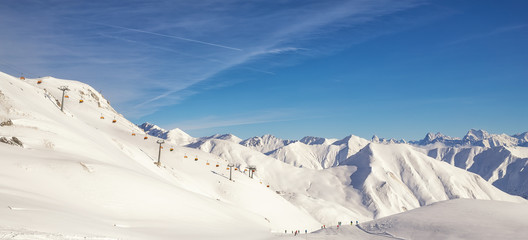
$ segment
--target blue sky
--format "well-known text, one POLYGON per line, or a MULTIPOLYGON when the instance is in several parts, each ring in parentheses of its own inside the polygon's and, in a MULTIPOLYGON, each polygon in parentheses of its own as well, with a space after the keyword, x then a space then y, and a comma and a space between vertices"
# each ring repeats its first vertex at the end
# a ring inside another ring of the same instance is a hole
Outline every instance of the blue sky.
POLYGON ((528 81, 528 1, 463 1, 389 0, 261 1, 228 0, 208 1, 125 1, 58 1, 0 0, 0 71, 16 75, 23 74, 29 77, 48 76, 83 81, 95 87, 127 118, 138 124, 147 121, 168 129, 179 127, 193 136, 204 136, 219 133, 232 133, 242 138, 266 134, 288 139, 298 139, 307 135, 334 138, 341 138, 351 134, 369 138, 374 134, 387 138, 421 139, 428 132, 439 132, 459 137, 472 128, 510 134, 528 131, 528 108, 526 104, 528 81))

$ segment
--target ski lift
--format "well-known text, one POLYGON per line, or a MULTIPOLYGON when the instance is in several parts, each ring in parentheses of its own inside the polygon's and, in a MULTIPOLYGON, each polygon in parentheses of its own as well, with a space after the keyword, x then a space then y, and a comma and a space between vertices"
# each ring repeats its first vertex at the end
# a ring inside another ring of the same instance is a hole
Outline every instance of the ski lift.
POLYGON ((21 76, 20 79, 21 80, 25 80, 25 77, 21 76))
POLYGON ((38 80, 37 83, 37 84, 41 84, 42 82, 42 80, 38 80))
POLYGON ((145 135, 144 140, 147 140, 149 138, 146 136, 145 135))
POLYGON ((81 99, 80 98, 79 103, 83 103, 84 101, 85 100, 81 99))

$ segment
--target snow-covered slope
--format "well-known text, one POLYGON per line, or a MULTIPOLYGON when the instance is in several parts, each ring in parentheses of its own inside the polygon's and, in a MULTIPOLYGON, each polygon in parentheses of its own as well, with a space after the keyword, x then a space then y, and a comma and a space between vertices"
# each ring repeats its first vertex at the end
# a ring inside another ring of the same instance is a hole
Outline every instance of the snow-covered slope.
MULTIPOLYGON (((355 219, 365 220, 397 213, 447 199, 468 198, 501 200, 517 202, 524 202, 521 198, 511 196, 502 192, 494 187, 479 176, 431 158, 409 145, 401 144, 381 144, 371 143, 342 162, 340 166, 319 170, 295 167, 259 152, 229 141, 214 139, 202 140, 187 146, 215 154, 242 167, 253 166, 257 168, 256 175, 265 184, 270 184, 272 189, 280 193, 294 204, 305 209, 323 224, 328 224, 340 221, 348 221, 355 219)), ((298 143, 288 145, 294 146, 298 143)))
POLYGON ((247 139, 239 143, 242 145, 255 150, 259 151, 263 153, 267 153, 275 150, 281 147, 283 147, 289 144, 295 142, 293 141, 280 139, 274 136, 270 135, 265 135, 261 137, 255 137, 247 139))
MULTIPOLYGON (((0 228, 0 233, 15 232, 69 236, 62 238, 111 239, 266 239, 272 237, 269 233, 302 229, 317 230, 323 224, 329 226, 339 221, 348 222, 354 220, 365 221, 412 209, 439 201, 457 198, 469 198, 524 202, 521 198, 505 194, 478 176, 427 156, 427 151, 422 148, 405 144, 373 143, 355 136, 350 136, 342 140, 307 138, 301 141, 285 141, 267 135, 247 146, 233 135, 220 135, 204 138, 194 138, 179 130, 169 132, 151 125, 147 131, 167 139, 161 152, 161 165, 157 166, 159 138, 151 136, 116 112, 96 90, 80 82, 50 78, 20 80, 0 72, 0 228), (69 86, 62 113, 59 106, 62 93, 57 87, 69 86), (250 167, 256 167, 253 178, 248 177, 250 167), (229 180, 231 170, 233 182, 229 180), (228 164, 235 165, 228 170, 228 164)), ((511 153, 520 157, 526 154, 521 148, 508 148, 511 153)))
POLYGON ((368 144, 368 141, 359 137, 351 135, 341 140, 330 140, 322 138, 317 139, 304 137, 301 141, 296 141, 266 154, 272 157, 295 166, 314 169, 322 169, 337 166, 339 166, 341 162, 356 153, 368 144))
POLYGON ((528 214, 528 204, 524 203, 515 203, 495 201, 489 201, 461 199, 436 203, 428 206, 403 213, 361 224, 360 228, 369 233, 399 239, 417 240, 426 239, 434 240, 455 239, 477 240, 484 239, 501 239, 518 240, 525 239, 528 234, 528 224, 525 219, 528 214))
POLYGON ((197 140, 180 129, 176 128, 168 131, 156 125, 147 122, 137 126, 141 129, 147 134, 153 136, 164 139, 173 144, 180 146, 186 145, 197 140))
POLYGON ((338 228, 334 226, 319 230, 306 236, 309 239, 341 240, 352 239, 384 240, 391 239, 421 240, 426 239, 436 240, 455 239, 473 240, 490 239, 501 239, 518 240, 525 239, 528 234, 528 224, 525 217, 528 213, 528 205, 524 204, 494 201, 463 199, 455 200, 443 201, 413 210, 383 218, 358 224, 345 222, 338 228))
POLYGON ((157 138, 147 136, 143 131, 114 111, 103 97, 92 88, 80 82, 50 78, 21 80, 0 72, 0 114, 1 118, 0 137, 20 143, 15 145, 0 143, 0 229, 21 229, 32 232, 58 233, 78 238, 103 236, 109 239, 229 239, 250 237, 254 239, 270 237, 269 232, 303 228, 318 229, 320 224, 309 215, 254 179, 250 178, 237 170, 234 174, 235 181, 229 181, 226 160, 199 150, 166 144, 161 152, 161 168, 156 165, 158 151, 157 138), (56 88, 63 85, 69 86, 63 114, 58 105, 62 92, 56 88))
POLYGON ((241 143, 242 141, 242 139, 234 135, 230 134, 217 134, 208 137, 204 137, 201 139, 220 139, 230 141, 234 143, 241 143))
POLYGON ((524 170, 528 165, 528 147, 525 147, 527 133, 510 136, 503 134, 497 135, 488 133, 482 130, 470 130, 463 139, 458 139, 447 137, 441 134, 434 135, 429 134, 421 141, 415 142, 415 146, 431 157, 451 164, 458 167, 480 175, 489 182, 504 191, 508 193, 528 198, 528 172, 524 170))

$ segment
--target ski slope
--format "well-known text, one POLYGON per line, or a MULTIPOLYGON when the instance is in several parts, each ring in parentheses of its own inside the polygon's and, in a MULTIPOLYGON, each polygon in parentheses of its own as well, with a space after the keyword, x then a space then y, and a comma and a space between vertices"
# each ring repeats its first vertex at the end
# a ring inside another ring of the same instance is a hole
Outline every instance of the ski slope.
POLYGON ((49 78, 20 80, 0 73, 1 122, 11 121, 12 125, 0 127, 0 136, 10 139, 14 136, 23 143, 23 147, 0 143, 1 166, 0 173, 0 226, 5 228, 28 229, 32 231, 58 233, 74 236, 88 236, 97 235, 115 238, 138 239, 212 238, 229 239, 239 236, 267 237, 271 232, 285 229, 304 228, 317 229, 320 224, 309 215, 254 179, 249 178, 241 172, 234 172, 235 183, 227 178, 226 160, 199 150, 174 146, 172 152, 168 143, 162 150, 162 167, 155 166, 158 150, 157 138, 149 137, 145 141, 143 131, 114 111, 99 93, 89 86, 79 82, 49 78), (70 88, 62 114, 56 100, 61 98, 62 92, 56 88, 65 84, 70 88))
MULTIPOLYGON (((206 138, 194 138, 179 130, 166 135, 167 139, 161 150, 161 165, 157 165, 160 138, 149 135, 115 111, 98 91, 80 82, 49 77, 37 79, 20 79, 0 72, 0 170, 0 237, 15 239, 271 239, 289 237, 282 233, 297 230, 317 231, 322 225, 333 226, 339 221, 348 222, 355 220, 363 222, 417 208, 448 199, 465 198, 487 199, 523 203, 524 199, 506 194, 494 187, 479 176, 434 159, 408 145, 391 145, 368 142, 353 136, 341 141, 310 139, 301 142, 320 158, 327 149, 331 149, 340 160, 321 167, 299 167, 265 154, 261 151, 284 149, 292 144, 268 137, 266 142, 275 146, 254 148, 242 145, 240 139, 232 135, 219 135, 206 138), (60 111, 61 92, 59 86, 68 86, 64 106, 64 112, 60 111), (256 167, 253 179, 248 176, 248 167, 256 167)), ((370 234, 353 229, 347 234, 370 234)))

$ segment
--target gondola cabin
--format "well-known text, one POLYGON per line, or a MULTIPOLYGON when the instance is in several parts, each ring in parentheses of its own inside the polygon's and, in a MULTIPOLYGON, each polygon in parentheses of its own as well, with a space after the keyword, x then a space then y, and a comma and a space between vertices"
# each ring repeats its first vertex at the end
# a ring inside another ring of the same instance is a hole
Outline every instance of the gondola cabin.
POLYGON ((105 119, 104 116, 101 116, 100 119, 105 119))
POLYGON ((239 168, 235 168, 235 171, 239 170, 237 169, 239 168))
POLYGON ((115 119, 111 122, 113 123, 116 123, 117 121, 115 119))
POLYGON ((149 138, 146 136, 145 135, 144 140, 147 140, 149 138))
POLYGON ((20 79, 21 80, 25 80, 25 77, 21 76, 20 79))
POLYGON ((188 158, 187 155, 184 155, 184 158, 188 158))
POLYGON ((136 136, 136 134, 134 133, 130 134, 133 136, 136 136))
POLYGON ((65 95, 65 98, 69 98, 69 96, 67 95, 65 95))
POLYGON ((198 158, 196 156, 195 161, 198 161, 198 158))
POLYGON ((207 162, 206 165, 210 165, 211 164, 207 162))
POLYGON ((270 186, 271 185, 267 185, 268 189, 270 186))
POLYGON ((226 170, 230 170, 229 166, 228 168, 227 166, 226 170))
POLYGON ((170 151, 173 151, 174 149, 175 148, 170 148, 170 151))
POLYGON ((37 83, 37 84, 41 84, 42 82, 42 80, 38 80, 37 83))
POLYGON ((219 167, 219 164, 216 164, 216 167, 219 167))
POLYGON ((85 100, 81 99, 80 98, 79 103, 83 103, 84 101, 85 100))

